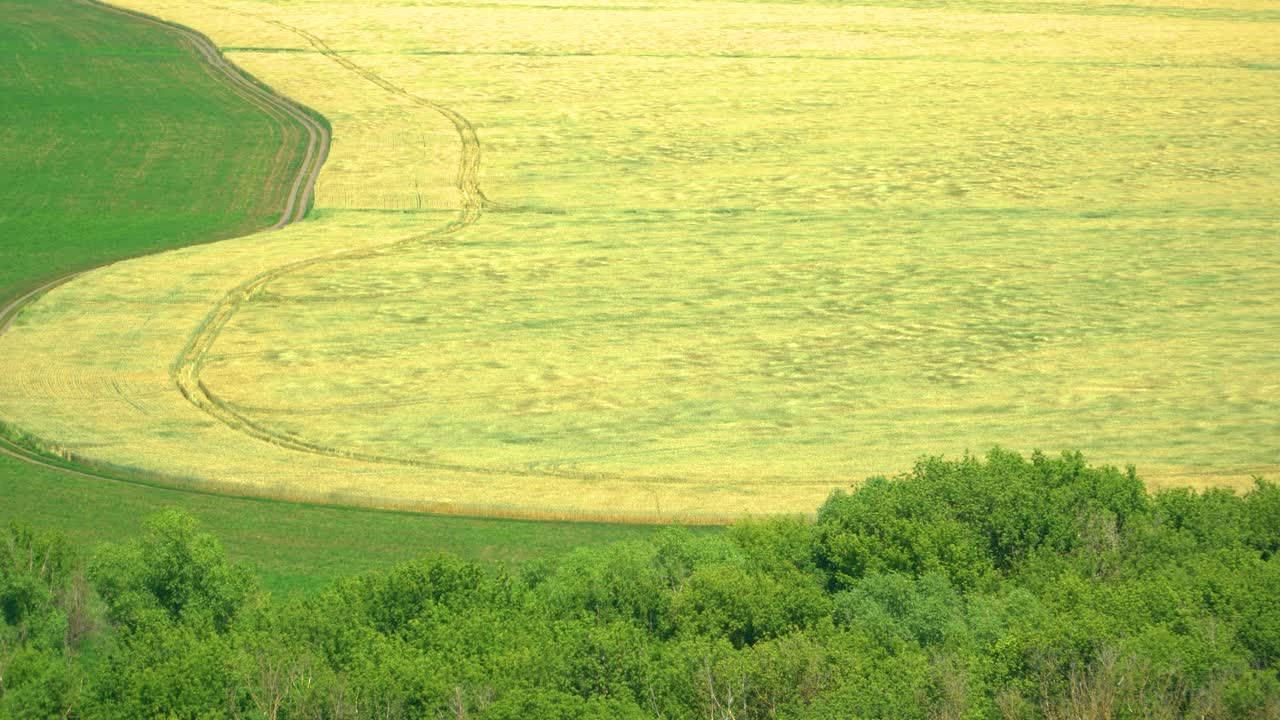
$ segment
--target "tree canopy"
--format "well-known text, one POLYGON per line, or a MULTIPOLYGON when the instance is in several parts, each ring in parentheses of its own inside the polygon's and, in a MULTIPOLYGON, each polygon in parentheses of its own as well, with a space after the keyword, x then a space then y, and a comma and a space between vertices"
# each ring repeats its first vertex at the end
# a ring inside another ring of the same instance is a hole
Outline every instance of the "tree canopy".
POLYGON ((533 563, 516 571, 439 554, 345 579, 312 596, 276 600, 258 589, 250 571, 229 561, 218 542, 188 516, 171 511, 152 517, 139 540, 78 555, 57 537, 14 526, 0 545, 0 718, 610 718, 1278 718, 1280 708, 1280 487, 1259 478, 1251 492, 1169 490, 1149 495, 1134 471, 1089 466, 1079 454, 1024 456, 996 449, 983 458, 924 459, 909 473, 833 493, 815 517, 743 521, 716 535, 697 536, 673 527, 647 540, 580 549, 560 561, 533 563))

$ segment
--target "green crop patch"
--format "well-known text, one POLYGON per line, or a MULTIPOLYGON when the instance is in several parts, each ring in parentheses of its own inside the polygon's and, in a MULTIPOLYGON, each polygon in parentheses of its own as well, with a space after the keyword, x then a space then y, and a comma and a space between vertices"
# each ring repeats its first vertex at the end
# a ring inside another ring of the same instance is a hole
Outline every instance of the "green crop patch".
POLYGON ((269 117, 212 79, 180 39, 139 22, 77 2, 6 2, 0 29, 0 50, 10 71, 0 73, 0 131, 0 208, 1 296, 54 276, 119 258, 243 233, 269 224, 278 214, 279 190, 264 187, 282 142, 281 130, 269 117))

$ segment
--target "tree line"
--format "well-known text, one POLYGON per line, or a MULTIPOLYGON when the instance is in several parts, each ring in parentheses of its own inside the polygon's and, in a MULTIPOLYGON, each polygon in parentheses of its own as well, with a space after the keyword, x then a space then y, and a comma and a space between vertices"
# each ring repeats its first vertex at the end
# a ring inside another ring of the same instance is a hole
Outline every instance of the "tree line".
POLYGON ((512 569, 439 555, 344 579, 313 595, 278 600, 260 589, 251 570, 229 561, 219 542, 179 510, 156 514, 136 541, 82 552, 57 535, 13 525, 0 541, 0 718, 240 719, 471 718, 482 720, 598 719, 915 718, 1280 718, 1280 487, 1261 479, 1243 496, 1225 490, 1148 492, 1133 470, 1089 466, 1078 452, 1053 457, 994 450, 984 457, 921 460, 910 473, 835 492, 812 519, 745 520, 711 536, 669 528, 645 540, 594 547, 512 569))

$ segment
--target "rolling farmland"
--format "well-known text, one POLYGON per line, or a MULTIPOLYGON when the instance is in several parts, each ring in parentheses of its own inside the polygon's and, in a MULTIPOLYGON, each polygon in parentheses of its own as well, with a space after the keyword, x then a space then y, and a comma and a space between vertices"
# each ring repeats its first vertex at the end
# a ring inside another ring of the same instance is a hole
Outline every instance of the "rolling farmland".
MULTIPOLYGON (((300 215, 302 204, 286 214, 292 178, 306 152, 306 135, 249 102, 202 62, 197 50, 179 34, 79 2, 9 2, 0 13, 0 49, 16 59, 0 77, 0 130, 6 138, 0 149, 6 173, 0 173, 0 288, 8 301, 52 279, 116 259, 243 234, 300 215)), ((130 537, 144 516, 169 506, 188 510, 224 537, 230 554, 261 569, 265 586, 278 592, 314 588, 334 577, 395 562, 407 551, 449 550, 465 557, 513 562, 555 555, 577 545, 648 535, 649 529, 614 525, 534 523, 371 512, 201 494, 136 482, 123 483, 34 465, 7 454, 0 446, 0 522, 18 521, 58 529, 85 546, 130 537)))
POLYGON ((1280 104, 1278 12, 1251 1, 1202 6, 1010 3, 850 5, 815 3, 299 3, 130 0, 129 6, 200 30, 261 81, 324 114, 334 140, 309 220, 284 230, 122 262, 69 282, 26 309, 0 343, 0 418, 33 445, 98 467, 222 492, 426 510, 520 516, 715 521, 743 513, 810 512, 834 486, 907 468, 920 454, 957 455, 997 443, 1017 450, 1079 448, 1100 462, 1135 463, 1154 485, 1241 486, 1279 464, 1280 362, 1270 348, 1280 306, 1277 116, 1280 104))

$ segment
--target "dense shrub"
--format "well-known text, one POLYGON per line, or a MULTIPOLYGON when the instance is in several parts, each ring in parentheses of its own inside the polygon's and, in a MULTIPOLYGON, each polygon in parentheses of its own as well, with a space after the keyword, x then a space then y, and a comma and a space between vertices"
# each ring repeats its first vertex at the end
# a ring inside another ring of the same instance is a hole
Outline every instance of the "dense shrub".
POLYGON ((100 549, 88 565, 110 626, 95 635, 96 652, 77 654, 76 558, 62 542, 20 529, 10 531, 0 555, 0 717, 173 718, 610 718, 1279 718, 1280 700, 1280 488, 1260 480, 1248 494, 1168 490, 1149 496, 1133 471, 1091 467, 1077 454, 1023 457, 997 449, 984 458, 921 461, 911 473, 834 493, 812 522, 791 518, 740 523, 717 535, 697 536, 676 528, 658 533, 647 541, 581 549, 558 561, 534 563, 517 573, 439 555, 343 580, 314 596, 278 602, 257 592, 246 570, 228 562, 217 542, 181 513, 160 514, 137 543, 100 549))

